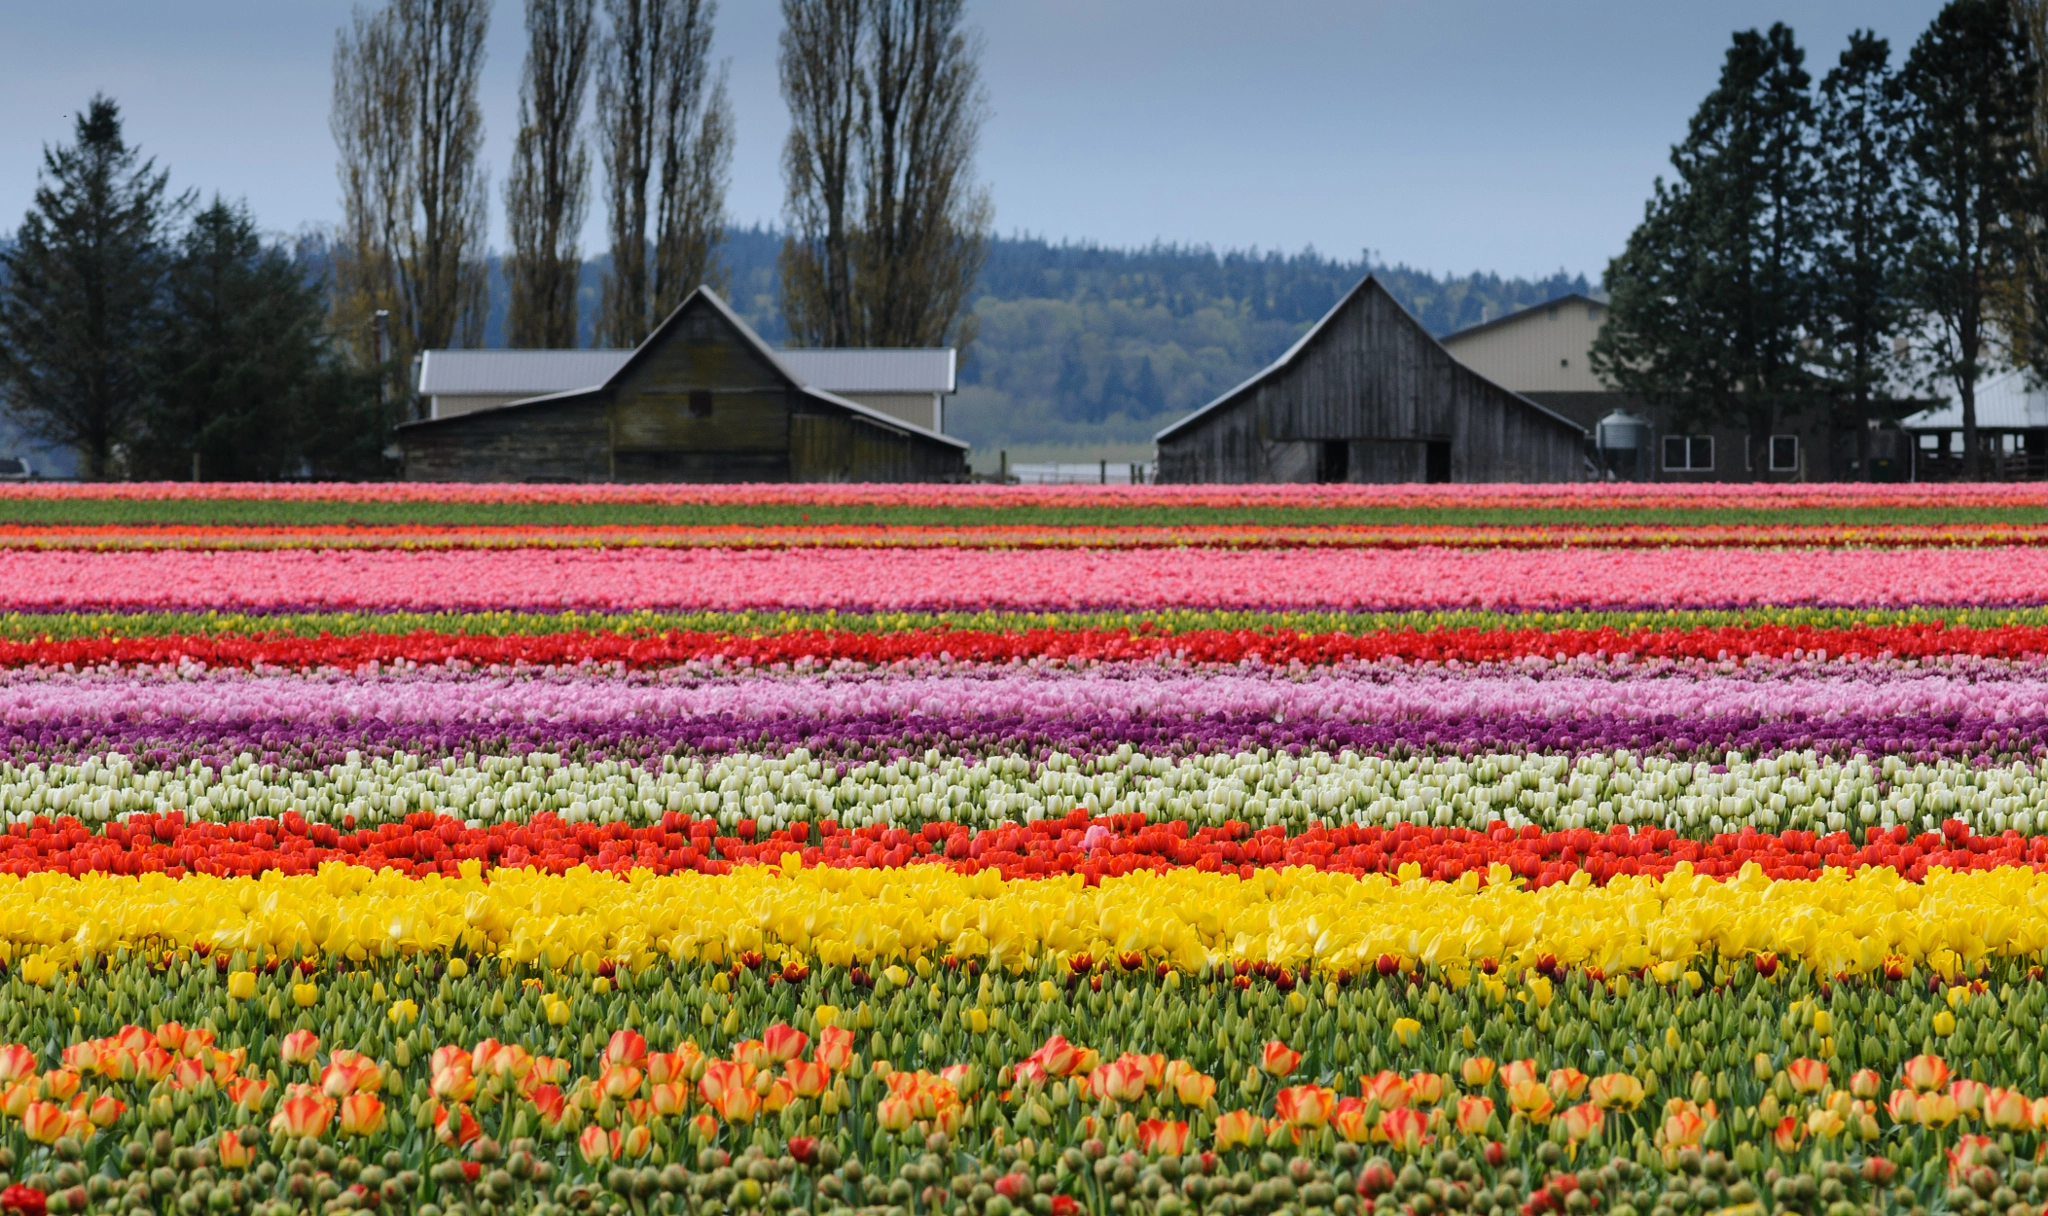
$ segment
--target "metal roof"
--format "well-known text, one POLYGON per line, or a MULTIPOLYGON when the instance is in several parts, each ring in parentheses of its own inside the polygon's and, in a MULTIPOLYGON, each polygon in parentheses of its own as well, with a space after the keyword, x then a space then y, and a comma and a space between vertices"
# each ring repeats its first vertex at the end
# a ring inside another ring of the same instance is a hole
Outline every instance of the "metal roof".
MULTIPOLYGON (((1980 381, 1976 388, 1975 399, 1978 427, 1988 429, 2021 429, 2048 428, 2048 391, 2029 386, 2025 370, 2014 370, 1980 381)), ((1960 403, 1952 400, 1906 417, 1901 423, 1902 428, 1911 430, 1961 429, 1963 423, 1960 403)))
POLYGON ((614 350, 430 350, 422 358, 418 391, 424 395, 542 395, 603 384, 630 356, 632 351, 614 350))
POLYGON ((1452 343, 1476 334, 1532 317, 1541 310, 1548 316, 1551 309, 1563 304, 1576 303, 1605 308, 1611 307, 1606 301, 1598 300, 1580 292, 1573 292, 1506 313, 1498 317, 1471 325, 1444 336, 1439 341, 1447 347, 1452 343))
MULTIPOLYGON (((601 386, 627 362, 633 352, 620 350, 433 350, 425 353, 421 364, 419 392, 424 395, 477 395, 510 396, 544 395, 601 386)), ((950 349, 862 349, 776 349, 775 356, 801 384, 834 393, 951 393, 955 391, 955 352, 950 349)))

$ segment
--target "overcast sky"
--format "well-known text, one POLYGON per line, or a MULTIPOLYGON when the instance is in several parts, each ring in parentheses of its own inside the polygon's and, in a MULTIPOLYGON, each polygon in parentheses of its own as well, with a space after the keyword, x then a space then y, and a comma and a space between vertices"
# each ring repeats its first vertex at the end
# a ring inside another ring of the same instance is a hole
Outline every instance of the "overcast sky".
MULTIPOLYGON (((1713 82, 1731 30, 1783 20, 1794 26, 1818 78, 1857 25, 1891 38, 1898 59, 1938 7, 1934 0, 1719 0, 1715 3, 1428 0, 978 0, 971 13, 987 44, 983 67, 991 107, 979 167, 995 198, 998 230, 1122 246, 1161 241, 1377 256, 1435 271, 1537 275, 1561 268, 1595 278, 1626 237, 1689 114, 1713 82)), ((10 6, 0 56, 0 229, 11 230, 30 202, 43 144, 70 139, 70 115, 97 89, 120 101, 130 137, 172 170, 175 184, 246 199, 265 227, 285 231, 338 218, 328 115, 332 46, 350 0, 67 0, 10 6)), ((735 222, 776 224, 783 206, 779 154, 787 124, 774 72, 780 6, 772 0, 723 0, 715 53, 729 60, 739 136, 728 203, 735 222)), ((510 155, 523 34, 520 2, 497 0, 483 91, 496 239, 502 240, 501 182, 510 155)), ((585 251, 604 244, 596 206, 585 251)))

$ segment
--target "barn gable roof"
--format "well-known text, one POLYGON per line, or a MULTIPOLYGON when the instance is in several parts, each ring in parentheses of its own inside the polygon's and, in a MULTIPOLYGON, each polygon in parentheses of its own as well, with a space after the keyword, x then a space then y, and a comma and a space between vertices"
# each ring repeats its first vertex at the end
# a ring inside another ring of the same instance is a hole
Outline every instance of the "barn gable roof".
POLYGON ((1440 340, 1446 344, 1518 322, 1531 319, 1540 311, 1544 312, 1564 304, 1577 304, 1608 308, 1608 303, 1579 292, 1571 292, 1564 295, 1508 312, 1492 319, 1476 323, 1446 335, 1440 340))
MULTIPOLYGON (((1334 319, 1348 309, 1375 295, 1394 307, 1396 314, 1428 345, 1434 347, 1446 362, 1466 374, 1485 380, 1457 361, 1387 289, 1375 276, 1368 274, 1273 363, 1205 405, 1157 432, 1154 442, 1166 440, 1192 427, 1212 414, 1234 404, 1262 384, 1288 371, 1314 346, 1334 319)), ((1521 395, 1487 381, 1494 388, 1526 409, 1582 436, 1586 434, 1583 427, 1521 395)))
POLYGON ((627 378, 692 313, 708 307, 764 360, 786 387, 890 431, 932 440, 965 451, 972 446, 967 442, 911 423, 810 385, 794 373, 775 351, 709 287, 695 288, 599 385, 536 396, 444 418, 418 420, 402 424, 400 429, 420 429, 461 425, 464 420, 605 395, 627 378))

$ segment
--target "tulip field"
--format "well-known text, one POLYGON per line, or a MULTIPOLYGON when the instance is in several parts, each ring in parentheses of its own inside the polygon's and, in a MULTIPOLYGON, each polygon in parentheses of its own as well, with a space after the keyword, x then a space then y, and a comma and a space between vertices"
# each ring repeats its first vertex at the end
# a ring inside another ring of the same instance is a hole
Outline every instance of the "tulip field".
POLYGON ((0 485, 0 1213, 874 1213, 878 1216, 2041 1216, 2048 1196, 2048 492, 2031 486, 778 487, 0 485))

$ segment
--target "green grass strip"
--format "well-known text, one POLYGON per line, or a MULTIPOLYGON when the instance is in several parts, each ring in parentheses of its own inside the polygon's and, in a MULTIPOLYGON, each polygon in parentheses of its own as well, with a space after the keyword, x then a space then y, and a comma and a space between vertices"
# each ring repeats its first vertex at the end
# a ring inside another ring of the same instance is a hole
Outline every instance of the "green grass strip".
POLYGON ((1225 611, 1192 610, 1079 612, 909 612, 875 613, 809 612, 457 613, 373 612, 250 614, 208 612, 0 614, 0 639, 15 641, 179 635, 278 635, 302 637, 426 633, 512 637, 577 631, 640 634, 683 631, 762 635, 808 630, 880 633, 940 629, 1004 632, 1035 630, 1149 630, 1169 634, 1214 630, 1358 634, 1397 630, 1504 629, 1581 630, 1608 628, 1633 631, 1781 625, 1832 628, 1917 624, 1986 629, 2014 626, 2048 626, 2048 606, 2012 608, 1939 608, 1868 609, 1777 607, 1727 610, 1499 613, 1480 610, 1383 613, 1225 611))

